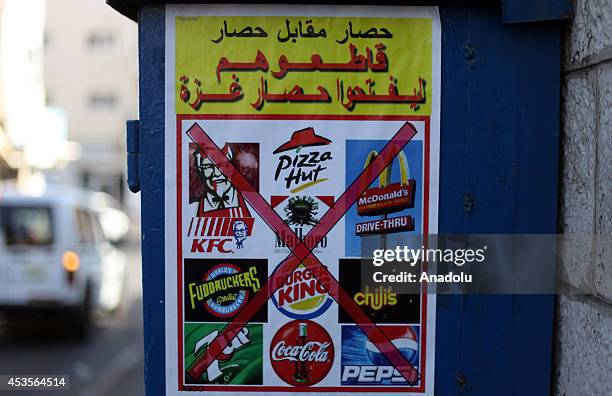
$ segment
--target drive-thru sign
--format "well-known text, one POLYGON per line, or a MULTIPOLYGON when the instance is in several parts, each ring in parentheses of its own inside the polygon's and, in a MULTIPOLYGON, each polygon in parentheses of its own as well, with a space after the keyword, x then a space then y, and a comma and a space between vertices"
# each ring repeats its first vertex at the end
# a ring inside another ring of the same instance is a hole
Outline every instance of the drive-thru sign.
POLYGON ((403 295, 390 288, 361 287, 359 280, 362 237, 392 233, 428 234, 437 232, 440 93, 440 21, 435 7, 269 6, 166 6, 166 173, 165 196, 166 222, 166 394, 200 391, 217 393, 356 392, 434 394, 435 296, 423 290, 419 297, 403 295))

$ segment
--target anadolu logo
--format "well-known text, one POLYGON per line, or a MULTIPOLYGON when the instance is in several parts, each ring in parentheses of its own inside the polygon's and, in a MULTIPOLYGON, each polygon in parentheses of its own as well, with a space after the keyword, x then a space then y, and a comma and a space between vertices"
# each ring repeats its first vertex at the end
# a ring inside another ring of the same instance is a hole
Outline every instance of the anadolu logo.
POLYGON ((326 377, 330 370, 334 360, 334 345, 328 332, 321 326, 313 321, 307 320, 302 321, 294 320, 281 327, 274 336, 270 344, 270 362, 275 372, 282 380, 291 385, 300 387, 311 386, 319 382, 326 377))
POLYGON ((273 154, 283 153, 278 158, 276 169, 274 175, 274 181, 280 180, 284 181, 284 187, 292 193, 296 193, 314 185, 329 180, 323 176, 323 171, 327 169, 328 162, 332 160, 332 151, 305 149, 312 147, 330 145, 332 141, 322 136, 317 135, 312 127, 296 131, 292 135, 291 139, 274 150, 273 154))
POLYGON ((189 285, 189 292, 192 310, 197 302, 204 300, 204 306, 210 313, 218 317, 231 317, 245 305, 248 299, 250 288, 253 292, 257 292, 260 288, 260 282, 258 278, 257 270, 255 266, 250 267, 247 271, 242 271, 240 267, 228 263, 224 263, 215 266, 204 276, 203 283, 199 284, 194 283, 189 285))
POLYGON ((281 281, 280 285, 273 285, 278 288, 272 297, 273 304, 284 314, 289 317, 295 319, 311 319, 319 316, 327 310, 331 305, 333 301, 329 295, 323 284, 328 284, 329 279, 319 270, 315 270, 314 274, 301 263, 291 274, 281 281))

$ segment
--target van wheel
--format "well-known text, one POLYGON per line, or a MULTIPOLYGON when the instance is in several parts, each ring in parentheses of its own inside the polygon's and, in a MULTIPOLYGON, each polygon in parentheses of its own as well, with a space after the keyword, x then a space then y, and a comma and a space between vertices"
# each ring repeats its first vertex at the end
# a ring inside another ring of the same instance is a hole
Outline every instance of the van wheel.
POLYGON ((88 285, 86 289, 84 297, 82 302, 80 306, 75 309, 73 316, 73 320, 72 327, 74 330, 76 336, 81 339, 87 338, 91 329, 91 295, 90 286, 88 285))

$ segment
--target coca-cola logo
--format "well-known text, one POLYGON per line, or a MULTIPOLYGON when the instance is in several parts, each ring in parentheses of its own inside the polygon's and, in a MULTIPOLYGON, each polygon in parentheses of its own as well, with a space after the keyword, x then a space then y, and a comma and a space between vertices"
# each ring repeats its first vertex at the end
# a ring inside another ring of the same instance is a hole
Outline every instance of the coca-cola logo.
POLYGON ((330 336, 322 326, 310 320, 294 320, 281 327, 274 336, 271 343, 270 358, 273 369, 280 378, 287 383, 294 386, 311 386, 321 381, 330 371, 334 358, 334 346, 330 336))
POLYGON ((298 345, 290 346, 286 345, 285 341, 281 341, 272 349, 272 359, 276 361, 287 360, 305 362, 310 362, 314 361, 319 362, 324 362, 328 361, 328 357, 329 355, 327 350, 331 343, 308 342, 302 346, 298 345))

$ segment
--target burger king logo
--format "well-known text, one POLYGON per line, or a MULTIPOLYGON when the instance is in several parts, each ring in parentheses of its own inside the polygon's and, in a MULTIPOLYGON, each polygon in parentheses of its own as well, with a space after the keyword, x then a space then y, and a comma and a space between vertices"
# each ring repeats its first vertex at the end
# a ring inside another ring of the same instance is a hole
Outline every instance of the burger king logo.
POLYGON ((270 356, 270 362, 275 372, 282 380, 291 385, 300 387, 311 386, 319 382, 326 377, 330 370, 334 360, 334 346, 330 336, 322 326, 310 320, 294 320, 281 327, 274 336, 271 343, 270 356))
POLYGON ((323 284, 328 284, 329 279, 319 270, 312 272, 301 263, 291 274, 274 286, 276 290, 272 298, 273 303, 282 313, 291 318, 296 319, 311 319, 317 317, 326 311, 331 305, 333 301, 326 290, 323 284))

